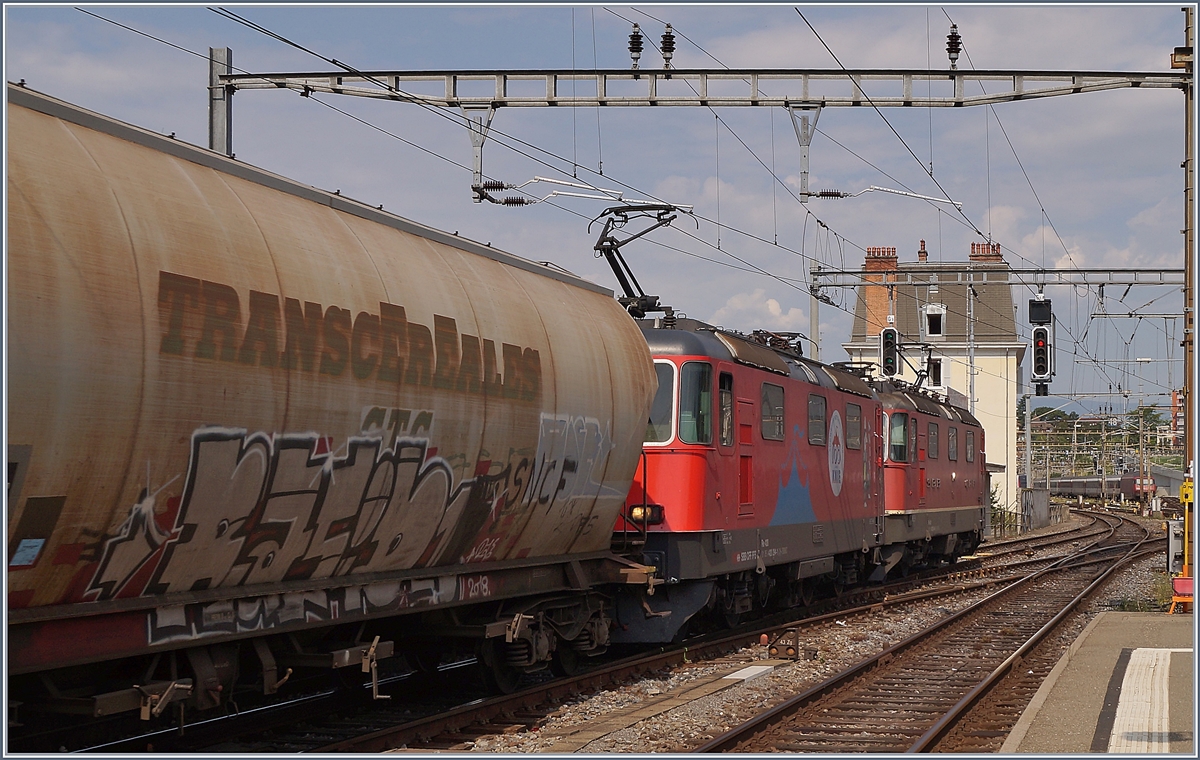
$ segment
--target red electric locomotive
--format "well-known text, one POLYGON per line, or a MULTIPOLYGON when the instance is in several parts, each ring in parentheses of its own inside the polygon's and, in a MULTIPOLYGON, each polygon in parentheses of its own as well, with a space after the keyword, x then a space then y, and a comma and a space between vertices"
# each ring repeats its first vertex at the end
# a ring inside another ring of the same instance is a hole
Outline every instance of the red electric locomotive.
POLYGON ((869 579, 882 580, 889 571, 969 554, 980 542, 985 521, 986 476, 981 426, 968 412, 890 383, 872 383, 852 371, 811 361, 775 335, 745 336, 688 319, 642 320, 660 382, 648 424, 642 457, 619 529, 626 536, 643 533, 642 561, 657 568, 664 582, 653 596, 618 595, 615 642, 661 641, 678 634, 686 620, 707 607, 733 622, 744 614, 771 604, 806 604, 822 585, 833 591, 869 579))
POLYGON ((877 392, 882 404, 882 467, 884 471, 884 528, 883 545, 873 579, 879 579, 895 566, 905 573, 910 566, 971 554, 981 541, 986 513, 987 477, 984 454, 984 430, 967 411, 918 393, 894 388, 877 392))

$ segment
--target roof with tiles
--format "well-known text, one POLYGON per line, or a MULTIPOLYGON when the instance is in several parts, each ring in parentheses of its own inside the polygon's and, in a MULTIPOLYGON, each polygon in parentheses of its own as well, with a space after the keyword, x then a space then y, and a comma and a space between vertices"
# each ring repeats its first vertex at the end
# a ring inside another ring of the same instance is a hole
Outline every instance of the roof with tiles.
MULTIPOLYGON (((867 282, 882 282, 886 272, 920 269, 911 275, 914 282, 930 284, 898 284, 894 286, 896 326, 906 341, 928 340, 949 343, 965 343, 968 339, 968 290, 965 282, 960 282, 957 273, 967 266, 981 270, 1003 270, 1008 268, 998 243, 973 243, 969 263, 959 262, 929 263, 923 239, 915 261, 901 263, 894 247, 868 247, 863 269, 867 282), (941 338, 924 336, 923 310, 929 305, 944 306, 941 338), (939 278, 936 273, 940 269, 955 271, 956 275, 939 278)), ((1015 343, 1020 340, 1016 330, 1011 286, 1005 283, 976 283, 974 309, 975 322, 974 337, 976 344, 1015 343)), ((876 340, 880 330, 887 325, 887 316, 890 312, 887 286, 870 284, 858 287, 851 342, 856 343, 876 340)))

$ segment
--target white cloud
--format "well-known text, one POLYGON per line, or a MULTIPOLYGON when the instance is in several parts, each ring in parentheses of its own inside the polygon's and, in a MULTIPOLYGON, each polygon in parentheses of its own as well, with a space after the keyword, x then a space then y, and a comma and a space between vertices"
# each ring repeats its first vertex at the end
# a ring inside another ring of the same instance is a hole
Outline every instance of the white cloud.
MULTIPOLYGON (((715 219, 719 143, 721 251, 713 222, 681 217, 621 251, 646 291, 685 312, 742 330, 808 331, 806 275, 813 259, 835 269, 858 269, 866 246, 896 246, 902 261, 914 261, 919 239, 925 239, 931 261, 963 262, 980 231, 1000 243, 1017 266, 1182 268, 1182 96, 1178 90, 1138 88, 1000 104, 991 118, 984 109, 884 109, 885 120, 869 108, 826 108, 812 144, 810 188, 854 192, 876 185, 962 201, 963 215, 916 199, 873 193, 851 199, 797 203, 799 146, 783 109, 717 108, 723 127, 706 108, 511 108, 498 111, 484 154, 485 173, 518 184, 536 175, 579 179, 638 196, 696 205, 696 218, 715 219), (938 185, 925 174, 932 159, 938 185), (764 164, 785 180, 776 186, 764 164)), ((570 198, 517 210, 470 203, 469 172, 472 151, 464 129, 412 105, 329 97, 330 103, 443 157, 432 156, 287 91, 243 91, 235 97, 234 145, 239 160, 394 211, 418 222, 496 245, 534 260, 550 260, 612 288, 614 276, 592 253, 602 202, 570 198)), ((261 6, 243 14, 324 54, 366 69, 628 68, 627 23, 602 9, 555 7, 261 6)), ((5 49, 8 78, 107 115, 204 145, 206 62, 66 7, 8 6, 5 49)), ((1076 70, 1166 70, 1171 48, 1182 43, 1183 18, 1177 6, 966 6, 948 6, 970 55, 959 67, 1076 70)), ((690 39, 727 65, 738 67, 835 67, 831 56, 790 6, 677 6, 650 10, 677 29, 677 67, 717 67, 690 39)), ((819 35, 848 67, 946 67, 945 38, 949 23, 939 6, 802 6, 819 35)), ((238 66, 252 71, 325 70, 327 65, 196 6, 111 6, 96 12, 192 50, 229 45, 238 66)), ((825 290, 842 308, 821 306, 823 358, 838 356, 850 330, 853 291, 825 290)), ((1062 294, 1055 310, 1082 331, 1095 288, 1062 294)), ((1133 353, 1160 356, 1170 342, 1146 326, 1137 332, 1133 353)), ((1111 324, 1092 322, 1087 339, 1123 346, 1111 324)), ((641 22, 648 41, 657 41, 661 26, 627 10, 641 22)), ((648 48, 641 65, 655 67, 658 57, 648 48)), ((760 82, 762 92, 777 93, 782 83, 760 82)), ((845 81, 813 87, 844 92, 845 81)), ((1081 371, 1080 388, 1093 381, 1081 371)))
POLYGON ((766 297, 766 291, 760 288, 748 293, 744 292, 731 296, 722 307, 715 311, 707 321, 713 324, 746 332, 758 329, 788 332, 805 332, 808 327, 808 314, 797 307, 784 308, 777 299, 766 297))

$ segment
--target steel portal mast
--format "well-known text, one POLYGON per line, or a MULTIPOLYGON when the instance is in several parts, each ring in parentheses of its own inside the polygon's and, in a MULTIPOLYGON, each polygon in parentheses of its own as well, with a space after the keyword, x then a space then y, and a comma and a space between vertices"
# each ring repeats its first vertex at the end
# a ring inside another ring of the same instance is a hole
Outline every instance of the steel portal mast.
MULTIPOLYGON (((1119 89, 1182 89, 1186 97, 1185 246, 1190 274, 1193 243, 1194 162, 1193 157, 1193 8, 1185 7, 1185 46, 1173 50, 1170 71, 996 70, 959 70, 955 64, 959 45, 953 42, 949 69, 817 69, 760 68, 746 69, 673 69, 664 36, 664 68, 640 69, 640 39, 631 69, 442 70, 438 71, 384 70, 362 71, 336 61, 341 71, 234 74, 230 48, 210 48, 210 149, 230 155, 232 138, 231 97, 238 90, 289 89, 303 94, 322 93, 374 98, 461 111, 474 151, 474 189, 476 202, 483 201, 482 152, 496 109, 510 107, 779 107, 789 110, 801 148, 801 203, 818 194, 807 192, 809 146, 822 107, 967 107, 1119 89), (980 95, 967 95, 968 83, 980 85, 980 95), (1005 86, 994 92, 983 92, 985 83, 1005 86), (927 95, 920 95, 913 84, 926 84, 927 95)), ((1192 372, 1192 304, 1194 293, 1190 277, 1185 295, 1187 372, 1192 372)), ((820 291, 815 282, 811 290, 812 323, 817 326, 820 291)), ((1189 424, 1196 430, 1189 374, 1187 399, 1189 424)), ((819 358, 819 336, 812 330, 813 358, 819 358)))

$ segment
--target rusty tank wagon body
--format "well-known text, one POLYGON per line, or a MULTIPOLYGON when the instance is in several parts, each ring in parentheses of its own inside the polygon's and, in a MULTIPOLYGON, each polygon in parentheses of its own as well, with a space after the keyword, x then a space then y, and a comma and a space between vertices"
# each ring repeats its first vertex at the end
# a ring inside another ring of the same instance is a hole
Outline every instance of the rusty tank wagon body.
POLYGON ((426 636, 475 636, 519 668, 543 664, 560 642, 584 653, 602 650, 608 625, 602 600, 585 592, 599 583, 645 583, 646 569, 610 553, 611 536, 636 468, 656 379, 645 339, 609 291, 585 280, 9 84, 8 135, 8 667, 15 695, 63 711, 99 714, 182 701, 201 708, 219 705, 241 669, 261 667, 261 688, 270 693, 290 661, 358 665, 357 657, 401 650, 415 619, 426 636), (57 698, 21 675, 97 683, 94 693, 57 698), (569 590, 570 603, 546 604, 569 590))

